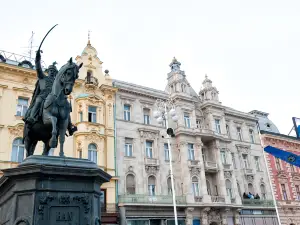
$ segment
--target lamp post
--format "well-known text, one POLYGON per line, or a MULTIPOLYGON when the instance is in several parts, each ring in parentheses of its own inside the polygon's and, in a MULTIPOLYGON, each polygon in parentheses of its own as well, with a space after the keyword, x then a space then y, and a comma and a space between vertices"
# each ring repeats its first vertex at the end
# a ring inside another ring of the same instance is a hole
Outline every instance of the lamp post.
POLYGON ((175 107, 175 106, 172 99, 170 98, 166 101, 162 101, 164 100, 157 99, 156 104, 157 109, 154 113, 154 118, 156 118, 158 123, 161 124, 165 121, 165 123, 167 130, 168 154, 169 152, 170 167, 171 183, 172 189, 173 205, 174 209, 175 225, 178 225, 177 215, 176 204, 176 198, 174 184, 174 180, 172 164, 172 153, 171 149, 170 138, 175 136, 172 128, 169 128, 168 119, 169 115, 174 122, 178 121, 178 118, 176 114, 175 107), (170 109, 169 113, 168 114, 167 109, 170 109))

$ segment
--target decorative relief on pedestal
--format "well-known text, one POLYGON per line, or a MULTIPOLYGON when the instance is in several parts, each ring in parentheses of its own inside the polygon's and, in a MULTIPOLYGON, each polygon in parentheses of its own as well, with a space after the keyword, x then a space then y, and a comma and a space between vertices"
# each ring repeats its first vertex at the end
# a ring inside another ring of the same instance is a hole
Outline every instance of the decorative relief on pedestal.
POLYGON ((74 198, 73 196, 73 201, 83 204, 85 214, 86 213, 88 213, 91 207, 90 204, 89 196, 75 196, 74 198))
POLYGON ((20 123, 14 126, 8 126, 8 129, 11 135, 13 135, 15 137, 23 137, 23 133, 24 125, 23 123, 20 123))
MULTIPOLYGON (((14 225, 30 225, 29 220, 29 218, 23 217, 18 217, 13 224, 14 225)), ((6 224, 6 222, 2 223, 5 224, 6 224)))
POLYGON ((159 166, 157 165, 145 165, 145 169, 148 174, 156 174, 159 170, 159 166))
POLYGON ((46 195, 48 196, 42 196, 39 198, 39 202, 40 204, 38 208, 38 214, 40 214, 43 219, 44 211, 44 206, 46 205, 55 199, 55 197, 50 195, 46 195))
POLYGON ((64 196, 60 196, 59 201, 59 203, 65 205, 70 204, 70 196, 68 195, 62 195, 64 196))
POLYGON ((224 173, 224 177, 227 178, 232 178, 232 172, 230 171, 225 171, 224 173))

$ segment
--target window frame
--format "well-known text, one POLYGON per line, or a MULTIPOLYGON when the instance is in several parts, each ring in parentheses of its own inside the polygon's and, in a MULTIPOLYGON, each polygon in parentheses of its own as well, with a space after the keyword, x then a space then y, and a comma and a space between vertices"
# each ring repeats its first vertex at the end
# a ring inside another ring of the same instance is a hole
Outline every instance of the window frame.
POLYGON ((88 146, 88 160, 89 160, 97 164, 98 164, 98 149, 96 144, 94 143, 90 143, 88 146), (95 146, 95 149, 90 148, 91 146, 95 146))
POLYGON ((215 125, 215 129, 216 133, 221 134, 221 120, 219 119, 214 119, 215 125))
POLYGON ((243 141, 242 128, 241 127, 237 127, 237 133, 238 139, 239 141, 243 141))
POLYGON ((184 113, 184 123, 186 128, 191 128, 191 123, 190 114, 188 113, 184 113))
POLYGON ((143 117, 144 121, 143 121, 145 125, 150 125, 151 123, 150 117, 151 113, 151 110, 148 108, 143 108, 143 117), (144 110, 148 110, 148 114, 144 112, 146 111, 144 110))
POLYGON ((124 149, 125 157, 133 157, 133 139, 131 138, 125 138, 124 149))
POLYGON ((97 106, 89 105, 88 108, 88 122, 93 123, 97 123, 97 106), (95 110, 95 112, 94 112, 89 109, 91 109, 94 108, 95 110), (90 117, 91 118, 91 122, 90 119, 90 117), (93 119, 94 117, 94 121, 93 119), (91 117, 90 116, 91 114, 91 117))
POLYGON ((253 145, 255 142, 254 130, 253 129, 249 129, 249 133, 250 141, 253 145))
POLYGON ((29 98, 24 97, 20 96, 19 95, 17 101, 16 116, 24 117, 25 116, 27 111, 29 107, 29 98), (26 104, 21 104, 20 100, 26 101, 26 104), (19 113, 20 111, 20 115, 19 113))
POLYGON ((131 121, 131 105, 129 104, 124 104, 123 107, 123 119, 126 121, 131 121), (128 109, 125 108, 128 107, 128 109))
POLYGON ((193 176, 191 180, 192 181, 192 185, 193 195, 196 197, 200 196, 199 181, 199 180, 197 176, 193 176), (193 181, 193 178, 196 178, 197 180, 198 181, 193 181))
POLYGON ((14 162, 20 163, 23 162, 23 161, 25 157, 25 146, 22 142, 22 138, 20 137, 18 137, 14 139, 12 143, 11 157, 11 161, 14 162), (22 153, 23 155, 22 159, 19 157, 22 156, 22 153), (13 149, 16 147, 16 150, 13 149), (14 143, 17 142, 19 143, 14 143), (23 150, 23 153, 22 152, 23 150))
POLYGON ((152 159, 153 157, 153 147, 154 141, 148 140, 146 140, 145 145, 145 152, 146 158, 152 159), (147 143, 151 143, 151 147, 149 147, 148 148, 147 143))
POLYGON ((194 144, 192 143, 188 143, 188 160, 193 161, 195 160, 195 153, 194 144), (190 148, 191 147, 193 148, 190 148))

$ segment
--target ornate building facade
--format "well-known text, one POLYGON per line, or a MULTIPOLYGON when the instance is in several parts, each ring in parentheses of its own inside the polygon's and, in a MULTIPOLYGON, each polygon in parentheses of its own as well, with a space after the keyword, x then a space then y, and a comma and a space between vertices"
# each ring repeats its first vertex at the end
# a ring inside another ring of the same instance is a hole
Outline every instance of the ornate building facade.
MULTIPOLYGON (((267 153, 266 154, 267 162, 275 197, 277 201, 277 205, 280 219, 282 225, 300 225, 300 168, 296 167, 277 158, 267 153)), ((298 155, 300 154, 300 140, 294 137, 286 135, 281 134, 275 125, 268 119, 268 115, 267 113, 255 110, 251 112, 259 118, 259 123, 262 142, 264 147, 269 145, 287 151, 292 152, 298 155)))
MULTIPOLYGON (((89 40, 81 55, 76 57, 77 63, 84 62, 79 74, 79 78, 75 83, 73 92, 69 98, 73 107, 71 118, 73 123, 77 125, 78 131, 71 137, 66 138, 65 147, 65 156, 72 157, 85 158, 95 162, 101 168, 112 176, 111 181, 102 185, 102 205, 103 203, 102 223, 113 224, 117 222, 116 193, 116 183, 117 183, 115 159, 114 116, 115 94, 117 90, 112 84, 112 80, 107 71, 103 72, 102 63, 98 57, 96 49, 91 45, 89 40)), ((25 158, 25 150, 22 141, 24 123, 22 119, 26 112, 29 106, 37 77, 34 64, 31 60, 15 54, 2 51, 0 54, 0 163, 0 169, 15 167, 25 158)), ((35 154, 42 154, 42 143, 38 143, 35 154)), ((51 149, 50 155, 58 156, 59 150, 51 149)))
POLYGON ((258 118, 248 113, 244 113, 222 105, 219 99, 219 91, 212 85, 212 81, 206 77, 202 84, 202 88, 198 95, 189 83, 184 72, 180 68, 181 64, 174 58, 170 65, 172 71, 168 74, 166 89, 162 91, 117 80, 113 81, 114 86, 118 88, 116 100, 117 169, 119 177, 118 188, 121 225, 151 225, 174 224, 171 182, 169 167, 170 159, 173 163, 173 168, 178 216, 180 225, 222 225, 259 224, 271 225, 278 224, 268 177, 263 157, 263 152, 257 127, 258 118), (171 96, 175 101, 176 111, 179 118, 175 132, 176 137, 171 140, 173 160, 169 158, 166 136, 166 127, 159 124, 153 117, 156 99, 166 100, 171 96), (259 195, 260 199, 249 199, 244 196, 250 192, 259 195))

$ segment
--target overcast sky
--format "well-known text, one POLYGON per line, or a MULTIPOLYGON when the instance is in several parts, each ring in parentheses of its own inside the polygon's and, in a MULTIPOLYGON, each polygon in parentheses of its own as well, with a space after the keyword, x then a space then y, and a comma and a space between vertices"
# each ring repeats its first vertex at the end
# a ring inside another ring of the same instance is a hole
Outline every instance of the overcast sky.
POLYGON ((103 69, 109 69, 113 78, 164 90, 166 83, 167 74, 170 70, 169 65, 174 55, 181 63, 181 69, 185 70, 188 80, 198 94, 206 73, 219 91, 219 98, 224 105, 246 112, 256 109, 270 113, 269 117, 278 127, 281 133, 287 134, 292 126, 292 116, 300 116, 299 92, 300 70, 300 1, 264 0, 226 0, 205 1, 201 0, 190 1, 186 0, 103 0, 41 1, 27 0, 25 1, 1 1, 1 24, 0 49, 17 53, 24 54, 32 31, 34 31, 34 45, 38 45, 48 30, 57 23, 59 24, 50 34, 44 43, 42 48, 44 52, 42 56, 48 66, 55 60, 62 66, 72 56, 80 55, 87 42, 88 30, 91 30, 91 42, 98 52, 98 56, 103 62, 103 69))

